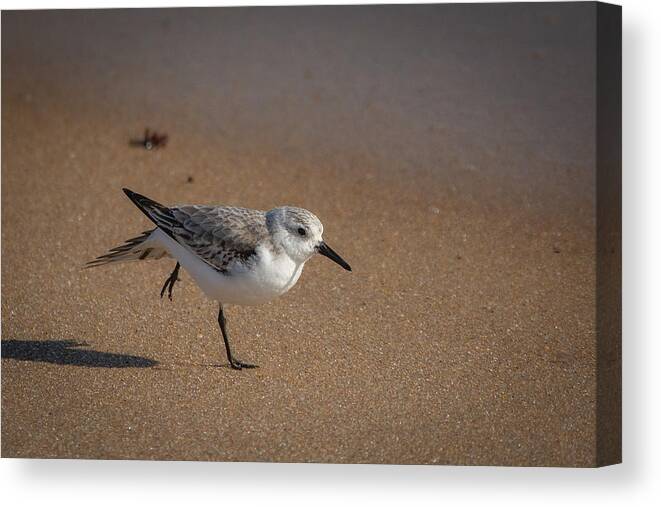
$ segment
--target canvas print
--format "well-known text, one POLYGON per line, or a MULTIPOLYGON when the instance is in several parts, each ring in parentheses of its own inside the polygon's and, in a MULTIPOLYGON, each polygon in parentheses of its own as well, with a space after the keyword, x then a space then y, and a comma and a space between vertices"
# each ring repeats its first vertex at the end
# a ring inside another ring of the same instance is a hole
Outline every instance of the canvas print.
POLYGON ((3 11, 2 20, 2 457, 590 467, 618 463, 621 458, 620 324, 621 8, 592 2, 542 3, 3 11))

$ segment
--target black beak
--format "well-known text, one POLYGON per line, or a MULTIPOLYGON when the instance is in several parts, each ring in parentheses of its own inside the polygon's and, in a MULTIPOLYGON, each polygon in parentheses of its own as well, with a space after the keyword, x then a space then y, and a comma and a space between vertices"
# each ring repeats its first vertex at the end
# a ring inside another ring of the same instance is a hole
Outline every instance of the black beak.
POLYGON ((343 260, 336 252, 329 247, 326 243, 322 241, 317 247, 318 252, 322 255, 327 257, 335 262, 348 271, 352 271, 348 263, 343 260))

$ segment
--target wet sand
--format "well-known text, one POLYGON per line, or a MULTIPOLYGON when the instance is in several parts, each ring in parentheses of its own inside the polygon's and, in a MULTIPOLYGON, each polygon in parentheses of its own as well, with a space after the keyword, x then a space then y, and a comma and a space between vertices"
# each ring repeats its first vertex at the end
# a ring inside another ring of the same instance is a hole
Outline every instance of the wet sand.
POLYGON ((586 4, 513 6, 181 10, 2 13, 2 457, 591 466, 595 464, 595 405, 594 28, 586 4), (255 308, 229 307, 229 323, 237 356, 261 367, 240 373, 227 368, 215 310, 183 272, 172 302, 157 296, 174 263, 170 260, 81 270, 84 263, 151 225, 120 191, 125 186, 164 203, 224 203, 266 209, 286 203, 312 209, 325 225, 325 239, 354 267, 350 274, 321 257, 309 261, 295 289, 275 302, 255 308), (147 126, 171 135, 167 148, 150 152, 127 145, 147 126))

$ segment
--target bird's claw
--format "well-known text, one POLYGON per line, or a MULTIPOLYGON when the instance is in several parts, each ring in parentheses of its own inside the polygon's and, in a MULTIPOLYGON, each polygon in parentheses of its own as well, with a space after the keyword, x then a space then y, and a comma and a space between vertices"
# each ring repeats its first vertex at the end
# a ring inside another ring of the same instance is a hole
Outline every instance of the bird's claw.
POLYGON ((235 370, 248 369, 258 368, 258 365, 247 363, 244 362, 236 359, 232 359, 230 362, 230 367, 235 370))
POLYGON ((172 293, 174 285, 179 279, 178 277, 179 267, 179 263, 177 263, 174 270, 165 282, 161 290, 160 295, 161 299, 163 298, 166 288, 168 289, 168 297, 171 302, 172 300, 172 293))

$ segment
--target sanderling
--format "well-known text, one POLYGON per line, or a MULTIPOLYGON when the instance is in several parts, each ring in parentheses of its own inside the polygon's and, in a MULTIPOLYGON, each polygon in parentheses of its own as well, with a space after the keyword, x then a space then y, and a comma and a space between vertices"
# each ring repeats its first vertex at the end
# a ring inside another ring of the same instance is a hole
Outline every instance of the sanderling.
POLYGON ((94 267, 110 263, 171 257, 177 261, 174 269, 161 289, 161 299, 167 289, 169 299, 181 266, 187 271, 208 298, 219 302, 218 320, 230 366, 235 369, 256 367, 234 357, 231 351, 223 304, 254 305, 270 301, 286 292, 296 284, 305 263, 316 253, 323 254, 350 272, 350 266, 322 240, 323 225, 315 215, 304 209, 286 206, 264 211, 235 207, 196 205, 166 207, 148 198, 124 188, 126 195, 157 227, 147 231, 88 263, 85 267, 94 267))

